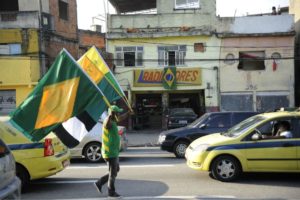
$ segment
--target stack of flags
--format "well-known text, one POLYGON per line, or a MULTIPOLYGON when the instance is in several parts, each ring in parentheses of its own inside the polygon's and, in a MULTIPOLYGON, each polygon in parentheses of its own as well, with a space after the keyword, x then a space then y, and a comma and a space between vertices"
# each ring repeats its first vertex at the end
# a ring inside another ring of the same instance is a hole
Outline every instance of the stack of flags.
POLYGON ((125 95, 117 81, 102 57, 95 47, 92 47, 76 62, 68 52, 64 48, 59 54, 50 68, 27 98, 10 114, 11 118, 9 122, 32 141, 39 141, 51 132, 55 133, 65 145, 71 148, 79 144, 85 135, 95 126, 103 112, 107 110, 111 103, 122 98, 130 110, 131 108, 125 95))

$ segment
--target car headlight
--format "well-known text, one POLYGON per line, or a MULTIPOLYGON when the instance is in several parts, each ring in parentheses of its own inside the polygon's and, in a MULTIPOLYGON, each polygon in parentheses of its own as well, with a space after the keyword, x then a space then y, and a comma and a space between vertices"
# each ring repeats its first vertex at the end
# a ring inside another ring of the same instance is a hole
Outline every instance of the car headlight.
POLYGON ((202 144, 198 145, 195 147, 193 149, 194 153, 196 150, 197 152, 201 152, 205 151, 208 147, 210 145, 206 144, 202 144))
POLYGON ((158 142, 161 143, 163 143, 165 140, 166 139, 166 135, 160 135, 159 138, 158 142))

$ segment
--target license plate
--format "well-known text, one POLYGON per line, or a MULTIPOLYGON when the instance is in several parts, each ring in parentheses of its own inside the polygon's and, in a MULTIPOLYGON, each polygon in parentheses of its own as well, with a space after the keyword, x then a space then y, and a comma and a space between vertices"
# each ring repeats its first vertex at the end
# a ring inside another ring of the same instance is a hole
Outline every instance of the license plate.
POLYGON ((66 160, 62 162, 62 164, 64 168, 70 165, 70 164, 69 160, 66 160))
POLYGON ((187 121, 185 120, 179 120, 179 124, 187 124, 187 121))

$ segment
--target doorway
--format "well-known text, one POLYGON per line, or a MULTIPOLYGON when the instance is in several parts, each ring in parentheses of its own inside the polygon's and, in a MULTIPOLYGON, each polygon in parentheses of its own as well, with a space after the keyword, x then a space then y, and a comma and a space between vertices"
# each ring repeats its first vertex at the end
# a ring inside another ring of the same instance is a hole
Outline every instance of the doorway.
POLYGON ((134 117, 133 124, 133 128, 136 129, 161 129, 162 127, 162 95, 160 94, 136 94, 135 113, 136 113, 134 117))

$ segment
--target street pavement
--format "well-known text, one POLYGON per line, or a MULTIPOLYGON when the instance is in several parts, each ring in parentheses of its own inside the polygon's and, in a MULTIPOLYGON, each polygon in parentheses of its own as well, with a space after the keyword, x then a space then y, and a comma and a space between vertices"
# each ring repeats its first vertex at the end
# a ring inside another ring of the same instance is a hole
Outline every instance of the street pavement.
POLYGON ((160 129, 154 129, 152 130, 133 130, 131 131, 127 130, 128 146, 131 147, 149 147, 158 146, 158 138, 161 131, 164 131, 160 129))

